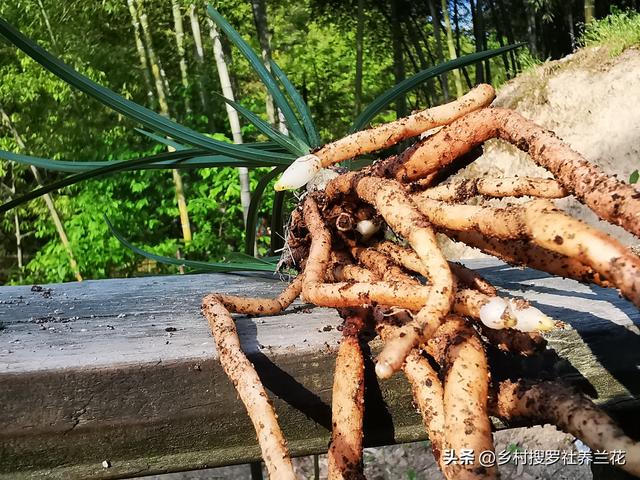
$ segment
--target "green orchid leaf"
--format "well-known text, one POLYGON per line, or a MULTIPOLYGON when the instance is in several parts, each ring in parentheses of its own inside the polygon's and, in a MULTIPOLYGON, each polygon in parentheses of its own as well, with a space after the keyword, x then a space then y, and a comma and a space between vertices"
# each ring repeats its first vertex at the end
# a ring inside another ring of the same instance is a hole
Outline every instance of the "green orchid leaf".
MULTIPOLYGON (((281 157, 267 151, 254 149, 244 145, 237 145, 219 141, 210 138, 196 131, 181 125, 125 98, 109 89, 98 84, 83 75, 42 48, 0 17, 0 35, 24 52, 48 70, 66 82, 110 108, 143 125, 169 137, 183 142, 189 145, 202 148, 214 153, 218 153, 241 159, 248 159, 259 158, 265 160, 276 160, 281 157)), ((291 156, 291 161, 296 157, 291 156)))
MULTIPOLYGON (((55 160, 31 156, 0 150, 0 157, 19 164, 33 166, 50 171, 67 172, 71 173, 86 172, 112 165, 121 164, 125 167, 120 171, 132 171, 154 169, 187 169, 230 166, 231 167, 243 167, 252 168, 272 166, 272 161, 266 164, 259 161, 247 161, 221 155, 207 155, 205 150, 189 149, 180 151, 185 155, 172 160, 161 160, 142 164, 132 163, 132 160, 88 161, 71 161, 55 160)), ((281 160, 278 165, 289 165, 289 160, 281 160)))
POLYGON ((486 51, 473 53, 435 66, 421 71, 396 85, 378 97, 357 117, 352 126, 350 131, 353 132, 361 130, 379 113, 395 100, 429 79, 451 70, 464 67, 486 59, 494 57, 525 45, 524 42, 486 51))
POLYGON ((273 98, 277 106, 281 111, 286 121, 289 130, 295 135, 301 138, 306 138, 304 130, 300 124, 292 108, 279 88, 276 81, 260 59, 249 45, 241 36, 216 9, 209 5, 207 8, 207 13, 218 26, 236 46, 246 58, 265 86, 273 98))
POLYGON ((246 271, 253 271, 274 272, 276 267, 275 264, 255 259, 253 262, 247 261, 238 262, 234 263, 230 262, 209 262, 180 259, 158 255, 148 252, 132 244, 119 232, 115 229, 109 219, 105 216, 105 221, 112 234, 117 238, 119 242, 132 251, 151 260, 161 263, 196 269, 200 271, 219 272, 246 271))
POLYGON ((270 182, 274 180, 284 169, 283 167, 276 167, 261 178, 253 192, 247 215, 245 242, 245 253, 248 255, 253 255, 256 238, 256 232, 259 210, 259 206, 266 188, 270 182))
POLYGON ((273 257, 255 257, 242 252, 232 252, 225 254, 225 260, 230 262, 243 263, 253 263, 258 262, 263 263, 268 265, 272 265, 277 264, 278 258, 274 259, 273 257))
POLYGON ((135 167, 160 161, 169 160, 181 160, 194 156, 190 151, 177 151, 175 152, 168 152, 132 160, 117 162, 104 162, 110 164, 103 167, 72 175, 63 179, 49 184, 34 190, 22 196, 12 200, 0 206, 0 213, 6 212, 19 205, 61 188, 75 184, 80 182, 113 174, 135 167))
POLYGON ((284 135, 254 113, 236 102, 216 93, 217 96, 227 103, 243 116, 260 131, 273 141, 277 143, 290 153, 298 157, 306 154, 309 152, 309 148, 306 144, 302 149, 300 144, 284 135))
POLYGON ((159 143, 175 149, 176 150, 185 150, 190 148, 186 146, 175 141, 142 129, 138 128, 134 128, 134 130, 151 139, 159 143))
POLYGON ((300 115, 309 140, 310 147, 315 148, 321 146, 321 141, 314 121, 311 115, 310 109, 296 88, 275 61, 271 60, 270 63, 271 67, 277 78, 284 87, 286 91, 300 115))

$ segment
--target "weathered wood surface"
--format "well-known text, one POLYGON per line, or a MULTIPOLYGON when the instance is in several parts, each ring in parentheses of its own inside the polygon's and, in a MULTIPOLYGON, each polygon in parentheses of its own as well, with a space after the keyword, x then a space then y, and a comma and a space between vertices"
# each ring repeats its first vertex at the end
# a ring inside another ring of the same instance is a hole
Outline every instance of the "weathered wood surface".
MULTIPOLYGON (((216 360, 215 347, 199 311, 201 299, 209 290, 270 297, 284 287, 279 280, 253 276, 208 274, 202 275, 109 280, 44 286, 42 290, 25 287, 0 287, 0 478, 114 478, 243 462, 258 458, 255 435, 242 406, 216 360)), ((571 325, 550 335, 550 350, 541 356, 526 360, 492 355, 494 362, 510 367, 498 369, 494 377, 523 374, 538 377, 563 377, 582 386, 611 411, 638 409, 640 396, 640 315, 634 306, 618 297, 616 292, 547 276, 537 271, 515 269, 493 262, 476 260, 467 263, 510 294, 524 296, 550 315, 571 325)), ((306 310, 299 307, 287 315, 237 319, 243 345, 271 394, 293 455, 326 451, 330 425, 330 398, 334 357, 339 339, 337 314, 327 309, 306 310)), ((414 441, 425 437, 404 378, 400 375, 377 386, 370 371, 367 387, 366 443, 370 445, 414 441)))

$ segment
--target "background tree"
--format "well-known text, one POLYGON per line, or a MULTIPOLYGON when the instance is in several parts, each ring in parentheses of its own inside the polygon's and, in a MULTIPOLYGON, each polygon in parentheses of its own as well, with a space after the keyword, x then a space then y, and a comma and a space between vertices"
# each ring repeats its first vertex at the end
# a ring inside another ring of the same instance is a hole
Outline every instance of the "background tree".
MULTIPOLYGON (((402 79, 423 70, 449 58, 517 42, 528 41, 531 55, 540 59, 557 58, 572 51, 586 21, 584 3, 546 0, 455 0, 422 2, 369 0, 221 0, 213 3, 256 51, 265 51, 282 67, 309 106, 324 141, 346 135, 357 112, 402 79)), ((36 200, 0 217, 0 281, 40 282, 74 280, 78 271, 86 278, 167 272, 176 270, 138 257, 118 244, 103 220, 104 214, 135 244, 160 255, 173 256, 178 249, 193 259, 220 260, 241 249, 245 232, 239 177, 234 167, 181 170, 184 196, 182 207, 175 203, 173 178, 160 171, 144 170, 74 185, 55 193, 55 204, 78 268, 73 268, 45 202, 36 200), (191 242, 186 246, 182 226, 191 226, 191 242), (180 209, 189 216, 189 221, 180 221, 180 209)), ((51 0, 8 0, 0 4, 0 15, 86 76, 135 101, 222 141, 264 142, 265 136, 248 122, 230 125, 228 111, 211 95, 224 91, 209 38, 203 0, 146 1, 140 8, 140 0, 105 0, 101 2, 62 2, 51 0)), ((6 42, 0 40, 0 103, 25 144, 23 149, 6 123, 0 127, 0 149, 41 157, 79 161, 130 159, 167 150, 165 146, 134 130, 137 125, 66 85, 6 42)), ((513 53, 462 70, 463 83, 454 73, 427 82, 375 117, 372 122, 391 120, 403 112, 444 102, 450 92, 469 89, 478 77, 499 84, 525 64, 523 54, 513 53)), ((277 115, 270 115, 268 94, 248 63, 222 38, 221 46, 235 100, 264 119, 277 124, 277 115)), ((4 200, 37 187, 38 183, 29 169, 0 160, 0 199, 4 200)), ((257 244, 259 254, 267 253, 272 229, 269 219, 274 199, 270 194, 259 206, 257 244)), ((599 0, 592 9, 595 20, 608 14, 611 8, 638 8, 637 0, 599 0)), ((267 170, 255 167, 249 171, 249 188, 254 189, 267 170)), ((64 174, 42 170, 42 182, 49 183, 61 178, 64 174)))

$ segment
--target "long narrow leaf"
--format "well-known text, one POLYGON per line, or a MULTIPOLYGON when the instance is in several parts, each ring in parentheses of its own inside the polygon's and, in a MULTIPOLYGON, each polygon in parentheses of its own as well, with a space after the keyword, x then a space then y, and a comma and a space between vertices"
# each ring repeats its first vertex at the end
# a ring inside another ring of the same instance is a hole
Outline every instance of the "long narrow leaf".
POLYGON ((305 133, 290 105, 279 88, 276 81, 260 59, 248 44, 241 36, 224 18, 216 9, 209 5, 206 12, 227 36, 238 48, 249 62, 252 67, 261 79, 285 118, 289 129, 296 136, 306 140, 305 133))
POLYGON ((277 64, 275 61, 271 60, 270 63, 272 70, 284 87, 286 91, 300 115, 309 140, 309 146, 313 148, 320 146, 321 142, 316 126, 308 106, 298 91, 283 71, 277 64))
MULTIPOLYGON (((164 137, 152 133, 139 128, 133 128, 138 132, 160 143, 174 148, 177 150, 189 149, 186 146, 164 137)), ((248 142, 243 144, 243 145, 253 149, 266 150, 278 152, 287 152, 287 150, 283 149, 281 145, 275 142, 269 141, 265 142, 248 142)), ((273 160, 267 161, 257 159, 254 163, 260 166, 269 166, 274 163, 285 164, 290 164, 291 162, 287 160, 284 160, 280 162, 274 162, 273 160)), ((238 166, 246 166, 240 162, 248 162, 248 159, 237 159, 238 163, 238 166)), ((215 158, 221 157, 223 156, 215 156, 215 158)))
POLYGON ((270 152, 262 150, 258 150, 242 145, 230 144, 212 139, 196 131, 183 126, 146 108, 126 99, 113 91, 94 82, 57 58, 32 41, 0 17, 0 35, 19 48, 32 58, 61 79, 104 104, 108 107, 158 132, 192 146, 204 148, 212 152, 231 156, 236 158, 247 159, 259 158, 269 160, 279 157, 270 152))
MULTIPOLYGON (((19 164, 33 166, 50 171, 66 172, 70 173, 85 172, 116 164, 124 164, 123 171, 155 169, 187 169, 230 166, 231 167, 244 167, 251 168, 272 166, 274 162, 246 161, 222 155, 207 155, 205 150, 186 149, 188 150, 178 150, 185 153, 185 157, 172 160, 162 160, 150 163, 145 163, 141 165, 132 164, 130 160, 95 161, 71 161, 55 160, 31 156, 0 150, 0 157, 19 164)), ((277 163, 284 166, 289 164, 288 160, 282 160, 277 163)))
POLYGON ((287 191, 279 191, 274 193, 274 198, 271 219, 271 233, 270 252, 275 255, 284 245, 284 210, 287 191))
POLYGON ((73 175, 34 190, 16 199, 14 199, 0 206, 0 213, 3 213, 21 204, 61 188, 87 180, 113 174, 125 170, 129 168, 164 160, 176 160, 188 158, 189 153, 184 151, 178 151, 174 152, 168 152, 160 154, 122 162, 108 162, 110 165, 73 175))
POLYGON ((352 126, 350 131, 354 132, 362 129, 381 111, 397 98, 411 90, 423 82, 431 78, 451 70, 469 65, 501 54, 520 47, 524 45, 524 42, 486 51, 470 54, 429 68, 421 71, 411 77, 404 80, 378 97, 357 117, 352 126))
POLYGON ((233 263, 196 261, 162 256, 151 253, 137 247, 124 238, 124 236, 114 228, 109 219, 105 216, 105 220, 112 234, 127 248, 138 254, 156 262, 197 269, 201 271, 226 272, 237 271, 262 271, 271 272, 275 271, 276 265, 262 261, 233 263))
POLYGON ((245 145, 255 149, 274 151, 282 151, 282 147, 274 142, 272 141, 264 141, 260 142, 248 142, 243 145, 245 145))
POLYGON ((226 254, 225 255, 225 261, 240 263, 253 263, 257 262, 267 264, 269 265, 276 264, 278 260, 271 257, 255 257, 242 252, 231 252, 226 254))
POLYGON ((285 169, 281 167, 276 167, 261 178, 253 192, 247 215, 245 241, 245 253, 248 255, 253 255, 256 236, 257 221, 260 203, 265 190, 269 183, 285 169))
POLYGON ((308 153, 309 149, 305 150, 301 149, 299 145, 286 136, 276 130, 269 124, 257 115, 240 104, 221 95, 215 94, 232 107, 239 113, 245 117, 248 121, 269 138, 283 147, 288 152, 299 157, 308 153))
POLYGON ((138 132, 159 143, 175 149, 176 150, 184 150, 188 149, 188 147, 168 138, 149 132, 143 129, 137 128, 133 128, 138 132))

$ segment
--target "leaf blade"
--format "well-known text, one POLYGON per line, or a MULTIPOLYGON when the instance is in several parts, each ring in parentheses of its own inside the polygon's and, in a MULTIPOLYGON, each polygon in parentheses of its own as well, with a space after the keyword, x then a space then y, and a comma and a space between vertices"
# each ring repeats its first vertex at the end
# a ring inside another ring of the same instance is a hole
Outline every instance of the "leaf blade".
POLYGON ((414 88, 424 81, 453 69, 460 68, 501 54, 520 47, 525 43, 519 43, 495 49, 471 54, 425 69, 399 83, 375 99, 355 120, 350 130, 351 133, 362 129, 383 109, 397 98, 414 88))
POLYGON ((257 115, 237 102, 227 98, 222 95, 215 93, 219 97, 247 119, 254 126, 271 140, 277 143, 290 153, 299 157, 308 153, 308 151, 303 151, 299 145, 286 136, 276 130, 269 124, 262 119, 257 115))
POLYGON ((245 235, 245 254, 249 255, 253 255, 255 241, 256 237, 257 219, 259 211, 259 205, 266 188, 271 181, 284 170, 284 168, 276 167, 261 178, 253 191, 251 200, 247 214, 246 230, 245 235))
POLYGON ((0 213, 4 213, 21 204, 61 188, 90 179, 96 178, 116 173, 130 167, 152 163, 160 159, 164 160, 183 159, 188 158, 189 152, 181 151, 167 152, 147 157, 121 162, 107 162, 111 164, 103 167, 75 174, 60 180, 36 189, 18 198, 0 205, 0 213))
POLYGON ((17 47, 49 71, 74 87, 112 109, 138 122, 147 127, 193 146, 203 148, 210 151, 244 159, 254 156, 267 160, 274 158, 270 151, 256 150, 243 145, 230 144, 212 139, 196 131, 175 122, 127 99, 107 88, 94 82, 54 56, 21 33, 21 32, 0 17, 0 35, 17 47))
POLYGON ((311 114, 310 109, 298 91, 283 71, 274 60, 270 60, 271 67, 277 78, 281 82, 289 96, 293 102, 300 115, 309 140, 309 146, 313 148, 319 147, 321 144, 321 140, 318 133, 317 128, 311 114))
MULTIPOLYGON (((50 171, 73 173, 85 172, 124 162, 127 166, 121 171, 132 171, 152 169, 186 169, 216 167, 247 167, 251 168, 268 166, 272 166, 273 162, 266 163, 259 161, 252 162, 221 155, 207 155, 205 150, 186 149, 178 151, 184 152, 185 157, 174 160, 160 160, 150 163, 145 163, 141 165, 131 164, 131 160, 87 161, 74 161, 55 160, 21 154, 13 152, 0 150, 0 158, 20 164, 39 168, 50 171)), ((280 161, 278 165, 287 165, 288 161, 280 161)))
POLYGON ((253 69, 258 75, 273 98, 277 106, 281 110, 289 128, 296 136, 306 140, 305 133, 296 116, 291 106, 282 93, 279 88, 276 81, 260 59, 249 45, 242 37, 217 10, 210 5, 208 5, 206 10, 208 15, 236 46, 249 62, 253 69))
POLYGON ((134 128, 134 130, 151 139, 159 143, 175 149, 176 150, 184 150, 188 148, 186 146, 172 140, 142 129, 138 128, 134 128))
POLYGON ((159 255, 148 252, 132 244, 119 232, 114 227, 106 215, 104 218, 111 232, 121 244, 135 253, 160 263, 168 264, 209 271, 218 272, 247 271, 254 271, 275 272, 276 265, 263 261, 235 263, 194 261, 193 260, 179 259, 159 255))

